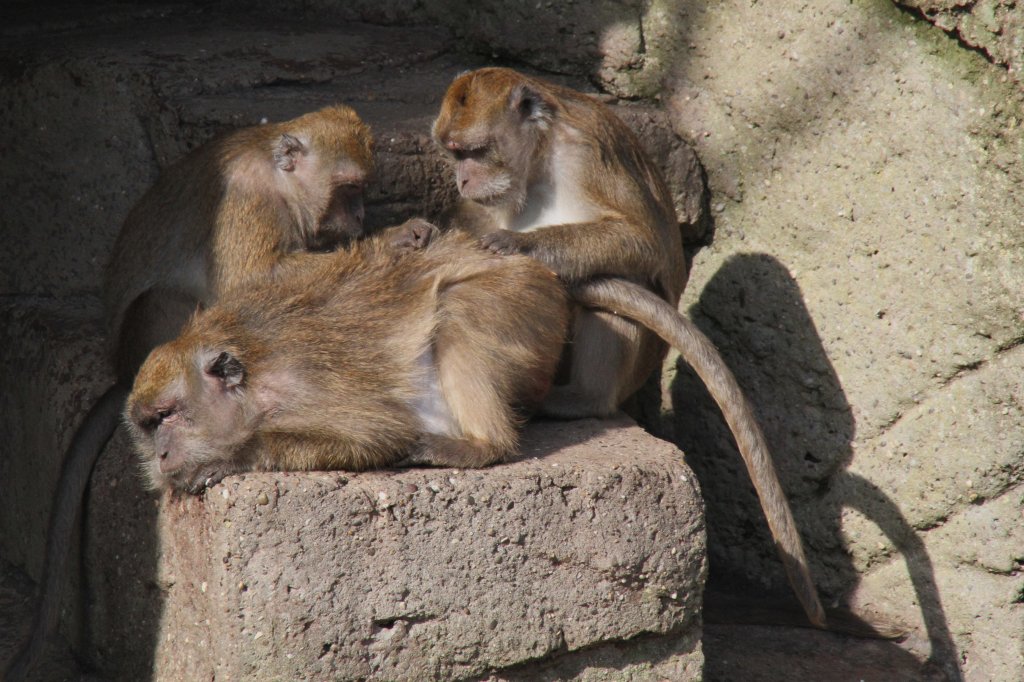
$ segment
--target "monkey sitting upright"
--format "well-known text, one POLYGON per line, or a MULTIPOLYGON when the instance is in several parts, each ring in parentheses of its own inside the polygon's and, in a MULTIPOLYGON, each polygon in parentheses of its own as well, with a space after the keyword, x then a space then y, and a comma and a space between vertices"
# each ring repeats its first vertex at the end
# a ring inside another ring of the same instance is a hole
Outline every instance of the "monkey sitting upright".
POLYGON ((269 273, 293 252, 330 251, 363 233, 363 191, 374 170, 371 132, 350 107, 335 105, 285 122, 244 128, 209 141, 163 171, 155 184, 131 210, 117 239, 105 279, 104 298, 118 379, 128 384, 151 348, 173 337, 197 306, 210 304, 226 291, 269 273))
POLYGON ((56 626, 67 552, 87 483, 98 455, 113 433, 137 368, 155 346, 174 337, 196 308, 209 305, 226 291, 242 286, 253 277, 264 277, 294 254, 309 251, 328 251, 362 234, 364 186, 373 173, 371 132, 351 108, 337 104, 284 122, 244 128, 211 140, 167 168, 129 213, 116 242, 104 283, 104 301, 110 353, 117 381, 95 404, 75 434, 65 456, 51 512, 39 604, 30 641, 8 668, 7 680, 24 679, 56 626))
POLYGON ((536 407, 547 393, 560 355, 568 319, 566 295, 553 273, 527 257, 499 257, 480 248, 467 236, 452 233, 437 237, 429 249, 395 255, 391 246, 372 238, 334 256, 297 258, 268 279, 234 292, 191 320, 178 338, 154 350, 139 371, 124 416, 152 487, 198 492, 230 473, 254 470, 366 469, 403 462, 474 468, 501 461, 515 450, 520 415, 536 407))
POLYGON ((503 68, 486 68, 460 75, 448 88, 433 127, 434 140, 451 156, 461 201, 451 213, 450 225, 479 236, 483 245, 498 254, 529 254, 555 271, 584 310, 576 314, 568 347, 569 383, 555 386, 541 409, 547 415, 564 418, 610 415, 659 367, 668 349, 652 332, 671 342, 700 376, 719 405, 735 437, 795 591, 812 623, 824 627, 825 614, 812 581, 802 543, 761 431, 746 400, 718 352, 698 328, 675 310, 687 277, 679 229, 667 186, 631 131, 603 104, 580 93, 503 68))

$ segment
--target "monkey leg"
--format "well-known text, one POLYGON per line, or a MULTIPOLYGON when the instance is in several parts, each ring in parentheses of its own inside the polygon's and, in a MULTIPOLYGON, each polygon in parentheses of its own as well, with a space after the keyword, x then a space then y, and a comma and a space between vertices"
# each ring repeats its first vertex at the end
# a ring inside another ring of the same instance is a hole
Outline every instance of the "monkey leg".
POLYGON ((631 321, 610 313, 586 310, 579 313, 573 326, 569 380, 567 384, 553 386, 540 411, 541 415, 562 419, 610 416, 616 412, 621 402, 638 389, 652 369, 649 333, 631 321))
POLYGON ((512 396, 508 394, 517 368, 510 367, 509 358, 501 353, 501 341, 488 338, 489 334, 478 326, 448 322, 439 329, 436 342, 437 372, 438 385, 452 417, 455 438, 442 438, 428 434, 421 442, 448 466, 481 467, 503 461, 516 447, 516 420, 511 404, 512 396))
POLYGON ((445 435, 426 433, 419 438, 406 457, 399 464, 400 466, 417 465, 424 465, 460 468, 481 468, 503 460, 503 455, 492 446, 474 439, 458 438, 445 435))

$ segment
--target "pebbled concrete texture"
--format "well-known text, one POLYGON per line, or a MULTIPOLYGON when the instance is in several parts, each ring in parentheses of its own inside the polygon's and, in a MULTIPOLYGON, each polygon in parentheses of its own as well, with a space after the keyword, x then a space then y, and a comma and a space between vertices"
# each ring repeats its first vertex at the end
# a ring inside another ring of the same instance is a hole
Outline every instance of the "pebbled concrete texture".
MULTIPOLYGON (((697 255, 683 307, 718 344, 757 408, 809 550, 815 575, 828 600, 880 611, 920 626, 906 646, 954 680, 1024 679, 1021 552, 1012 529, 1021 519, 1020 481, 1024 471, 1024 414, 1020 396, 1024 235, 1022 93, 1006 69, 890 1, 814 3, 687 3, 690 48, 662 94, 677 130, 695 144, 708 172, 715 226, 713 243, 697 255)), ((785 587, 757 505, 716 411, 685 367, 670 368, 672 413, 665 431, 686 451, 701 481, 707 503, 711 578, 747 583, 753 591, 785 587)))
POLYGON ((542 680, 537 664, 574 673, 549 679, 601 679, 602 669, 641 679, 699 679, 702 663, 699 640, 701 594, 705 570, 702 505, 693 475, 675 446, 647 435, 626 417, 613 420, 534 424, 527 428, 519 461, 481 471, 422 469, 360 473, 249 474, 229 478, 200 497, 151 497, 140 493, 123 437, 115 440, 96 474, 87 535, 90 603, 83 628, 91 632, 92 665, 117 679, 134 679, 152 669, 153 679, 542 680))

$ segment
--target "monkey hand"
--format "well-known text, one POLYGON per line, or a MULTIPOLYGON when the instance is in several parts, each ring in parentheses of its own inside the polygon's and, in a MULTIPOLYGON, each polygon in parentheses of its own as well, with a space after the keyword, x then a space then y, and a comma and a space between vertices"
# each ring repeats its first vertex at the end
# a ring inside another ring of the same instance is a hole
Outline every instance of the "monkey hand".
POLYGON ((529 250, 528 235, 521 233, 502 229, 482 235, 480 242, 482 247, 496 254, 503 255, 509 255, 527 253, 529 250))
POLYGON ((413 218, 400 225, 389 230, 389 240, 392 247, 399 250, 412 251, 422 250, 427 247, 439 232, 439 228, 424 219, 418 218, 413 218))

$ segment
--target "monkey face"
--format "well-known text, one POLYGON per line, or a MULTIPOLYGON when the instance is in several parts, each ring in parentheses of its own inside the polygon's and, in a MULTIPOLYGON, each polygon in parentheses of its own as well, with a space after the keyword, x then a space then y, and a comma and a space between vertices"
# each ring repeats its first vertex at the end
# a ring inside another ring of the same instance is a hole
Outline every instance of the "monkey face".
POLYGON ((554 113, 554 106, 529 79, 511 70, 492 68, 471 72, 456 79, 448 89, 433 128, 434 141, 449 155, 455 165, 457 189, 464 198, 486 205, 503 206, 523 206, 529 181, 534 175, 534 167, 554 113))
POLYGON ((326 208, 317 220, 314 230, 307 238, 307 248, 312 251, 329 251, 363 235, 363 221, 365 215, 363 197, 363 182, 353 179, 349 179, 333 188, 326 208))
POLYGON ((363 235, 364 206, 363 199, 364 189, 373 172, 372 143, 369 130, 351 109, 339 105, 296 119, 276 142, 273 155, 283 196, 298 222, 300 231, 298 246, 305 250, 329 251, 363 235))
POLYGON ((225 475, 242 467, 237 455, 254 430, 246 416, 243 397, 245 369, 236 357, 227 351, 184 352, 176 341, 154 350, 140 370, 125 409, 125 418, 151 489, 176 489, 196 493, 218 481, 225 475))

